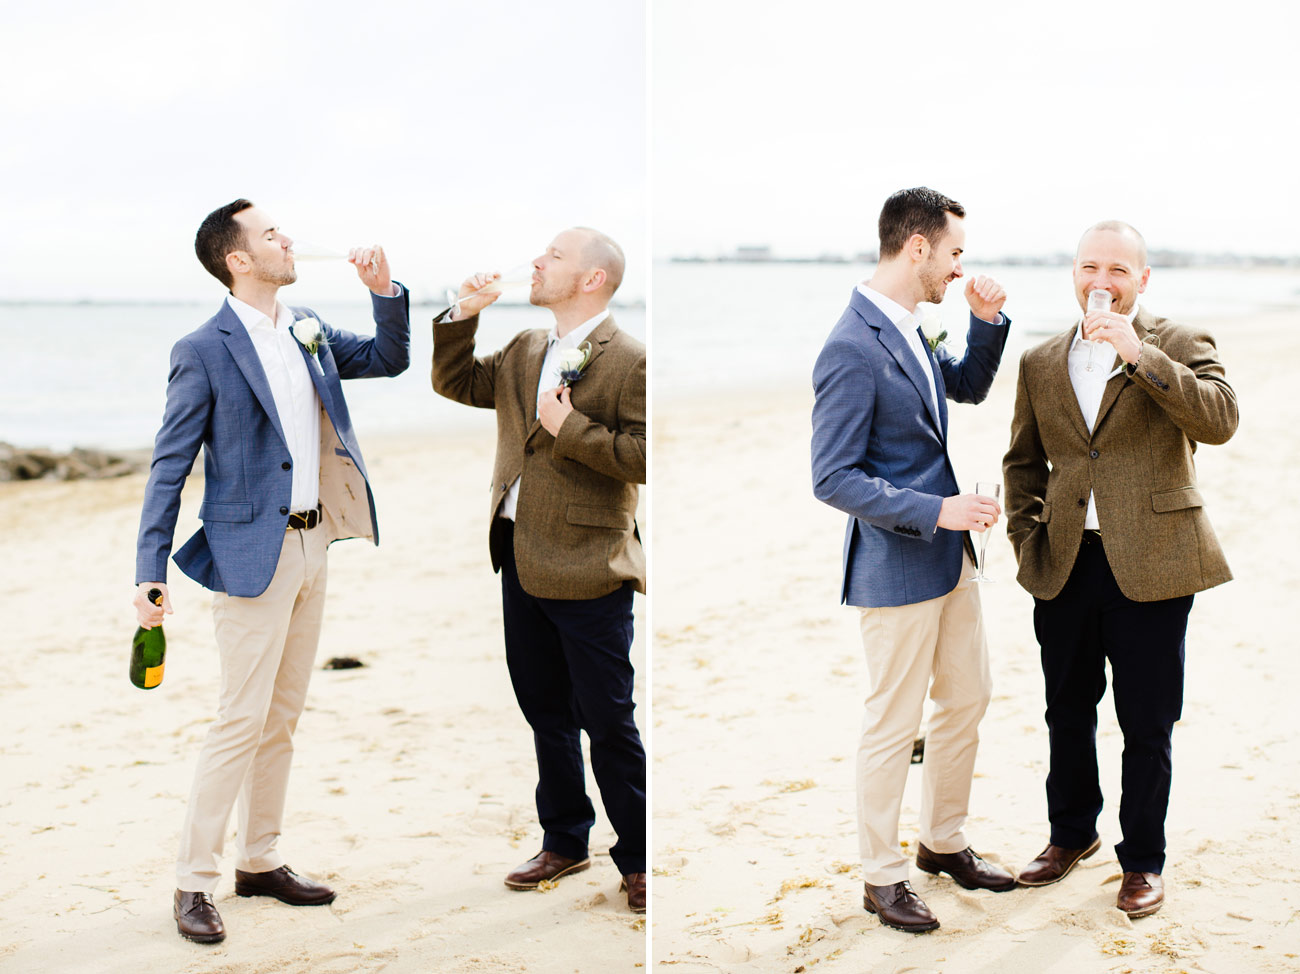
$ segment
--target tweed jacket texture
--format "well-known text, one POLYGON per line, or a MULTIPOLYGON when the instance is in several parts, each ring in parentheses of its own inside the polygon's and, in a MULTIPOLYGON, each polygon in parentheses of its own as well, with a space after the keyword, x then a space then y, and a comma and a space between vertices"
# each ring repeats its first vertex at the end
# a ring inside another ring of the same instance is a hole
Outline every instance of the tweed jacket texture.
POLYGON ((571 386, 570 400, 574 410, 553 437, 536 416, 537 390, 549 333, 541 328, 522 332, 493 354, 474 356, 477 317, 435 323, 431 384, 439 394, 464 404, 496 410, 498 432, 488 523, 492 523, 514 479, 521 477, 514 532, 514 554, 521 586, 534 598, 589 599, 606 595, 628 580, 643 594, 646 590, 645 556, 635 518, 639 485, 646 480, 646 346, 618 329, 611 314, 589 336, 591 355, 580 380, 571 386))
POLYGON ((1239 424, 1236 394, 1227 381, 1212 336, 1204 329, 1180 325, 1139 309, 1133 329, 1144 344, 1132 376, 1124 369, 1107 381, 1093 432, 1089 433, 1068 373, 1067 357, 1077 326, 1025 352, 1021 358, 1010 444, 1003 464, 1008 535, 1019 561, 1018 582, 1035 597, 1052 600, 1061 592, 1074 565, 1081 542, 1089 490, 1094 493, 1105 553, 1122 593, 1133 601, 1153 601, 1185 596, 1231 580, 1231 571, 1205 511, 1196 480, 1194 454, 1198 443, 1221 444, 1231 437, 1239 424))

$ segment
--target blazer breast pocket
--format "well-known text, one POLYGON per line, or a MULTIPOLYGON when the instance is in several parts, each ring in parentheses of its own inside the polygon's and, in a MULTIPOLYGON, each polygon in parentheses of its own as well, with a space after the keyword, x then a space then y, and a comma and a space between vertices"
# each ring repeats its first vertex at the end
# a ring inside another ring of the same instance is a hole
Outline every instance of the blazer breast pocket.
POLYGON ((604 412, 607 402, 607 398, 603 396, 595 396, 588 398, 575 398, 571 392, 570 400, 574 409, 586 415, 591 416, 604 412))

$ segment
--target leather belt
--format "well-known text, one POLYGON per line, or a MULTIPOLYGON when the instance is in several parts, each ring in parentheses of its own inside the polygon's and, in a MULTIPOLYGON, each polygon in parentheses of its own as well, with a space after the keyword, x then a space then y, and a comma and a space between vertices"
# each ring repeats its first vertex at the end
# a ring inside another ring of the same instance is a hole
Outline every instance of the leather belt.
POLYGON ((1084 529, 1082 537, 1083 543, 1091 543, 1102 544, 1102 534, 1100 530, 1084 529))
POLYGON ((286 530, 309 530, 314 528, 318 525, 321 514, 321 509, 319 505, 316 509, 302 512, 293 512, 288 515, 286 530))

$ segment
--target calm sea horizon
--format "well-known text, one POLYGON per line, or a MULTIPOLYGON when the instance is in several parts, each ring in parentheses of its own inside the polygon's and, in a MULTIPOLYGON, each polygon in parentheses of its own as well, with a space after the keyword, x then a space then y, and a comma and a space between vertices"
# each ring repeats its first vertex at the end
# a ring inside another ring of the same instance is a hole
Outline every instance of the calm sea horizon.
MULTIPOLYGON (((163 416, 170 351, 174 342, 200 326, 219 309, 220 301, 165 304, 95 303, 0 303, 0 332, 6 347, 0 366, 0 440, 20 447, 127 449, 151 448, 163 416)), ((431 388, 432 318, 442 307, 414 304, 411 309, 411 366, 394 379, 351 380, 344 383, 349 409, 364 449, 366 436, 496 428, 491 411, 471 408, 438 396, 431 388)), ((521 330, 552 327, 553 316, 542 308, 500 302, 483 315, 477 339, 480 355, 500 347, 521 330)), ((329 325, 364 334, 374 332, 368 302, 305 302, 329 325)), ((641 341, 647 340, 645 307, 633 305, 611 309, 619 326, 641 341)))
MULTIPOLYGON (((870 276, 873 264, 742 263, 699 263, 656 261, 652 284, 651 371, 655 402, 725 389, 750 389, 763 385, 787 388, 810 384, 813 364, 827 336, 845 308, 856 285, 870 276)), ((1300 270, 1289 268, 1155 268, 1139 303, 1155 314, 1181 321, 1251 315, 1270 310, 1300 309, 1300 270)), ((1080 314, 1073 292, 1070 267, 965 264, 966 275, 991 274, 1009 294, 1004 309, 1013 322, 1003 362, 1015 362, 1024 349, 1070 326, 1080 314)), ((957 355, 964 346, 969 311, 960 280, 951 284, 938 311, 949 333, 948 344, 957 355)))

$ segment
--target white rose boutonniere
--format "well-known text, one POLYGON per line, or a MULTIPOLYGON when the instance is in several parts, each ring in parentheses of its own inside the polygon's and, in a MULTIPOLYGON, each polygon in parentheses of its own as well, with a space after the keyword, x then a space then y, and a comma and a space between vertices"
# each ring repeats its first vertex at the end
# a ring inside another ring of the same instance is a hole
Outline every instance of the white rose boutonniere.
POLYGON ((560 380, 561 387, 570 387, 583 377, 583 372, 590 358, 591 348, 589 342, 583 342, 578 348, 562 350, 559 356, 560 380))
POLYGON ((936 350, 938 346, 944 343, 948 335, 943 326, 941 318, 933 311, 928 311, 923 314, 920 325, 921 331, 932 353, 936 350))
POLYGON ((314 356, 321 344, 328 344, 319 321, 313 317, 308 316, 295 320, 290 329, 294 338, 305 347, 309 354, 314 356))

